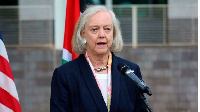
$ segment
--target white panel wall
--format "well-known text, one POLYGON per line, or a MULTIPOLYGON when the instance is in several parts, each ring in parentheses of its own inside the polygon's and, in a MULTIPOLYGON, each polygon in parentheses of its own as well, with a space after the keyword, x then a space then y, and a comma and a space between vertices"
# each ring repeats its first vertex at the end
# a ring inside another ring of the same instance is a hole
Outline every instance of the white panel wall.
POLYGON ((19 0, 19 6, 21 6, 20 11, 19 9, 20 19, 23 20, 47 20, 51 19, 52 20, 54 18, 53 14, 54 4, 54 0, 19 0))
POLYGON ((168 12, 168 17, 171 19, 183 19, 194 18, 198 18, 198 0, 168 0, 169 7, 168 12))
MULTIPOLYGON (((25 20, 54 20, 54 40, 55 48, 58 49, 62 49, 63 47, 64 30, 65 24, 65 18, 66 4, 67 0, 19 0, 19 6, 21 6, 20 11, 19 9, 20 20, 24 21, 25 20)), ((53 26, 52 27, 53 29, 53 26)))

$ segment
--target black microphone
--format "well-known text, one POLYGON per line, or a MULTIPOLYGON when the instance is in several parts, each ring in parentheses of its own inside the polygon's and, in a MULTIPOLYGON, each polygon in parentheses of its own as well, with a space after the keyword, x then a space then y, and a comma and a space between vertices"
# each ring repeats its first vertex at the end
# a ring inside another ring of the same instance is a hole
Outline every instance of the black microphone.
POLYGON ((134 73, 134 71, 130 69, 130 67, 123 63, 119 63, 117 67, 118 69, 121 73, 122 74, 132 81, 134 84, 135 85, 137 86, 142 93, 147 93, 150 97, 152 94, 152 93, 149 87, 145 84, 143 80, 138 78, 134 73))

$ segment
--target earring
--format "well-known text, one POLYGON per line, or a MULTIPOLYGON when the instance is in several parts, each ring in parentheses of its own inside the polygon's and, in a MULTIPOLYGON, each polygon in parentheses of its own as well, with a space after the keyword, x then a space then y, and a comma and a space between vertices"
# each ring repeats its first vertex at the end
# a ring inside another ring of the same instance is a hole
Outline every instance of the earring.
POLYGON ((83 40, 84 45, 85 44, 87 43, 87 42, 85 38, 83 40))

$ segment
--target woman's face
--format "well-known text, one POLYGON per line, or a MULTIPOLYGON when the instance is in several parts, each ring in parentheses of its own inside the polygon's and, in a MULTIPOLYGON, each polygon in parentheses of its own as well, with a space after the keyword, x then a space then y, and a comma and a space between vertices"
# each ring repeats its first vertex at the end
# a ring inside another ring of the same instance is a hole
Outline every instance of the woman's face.
POLYGON ((111 16, 108 12, 104 11, 99 11, 101 12, 98 12, 93 15, 86 21, 85 28, 81 33, 82 37, 86 39, 87 40, 86 47, 86 51, 90 53, 101 55, 101 54, 105 54, 110 52, 111 44, 112 46, 113 34, 113 24, 111 16))

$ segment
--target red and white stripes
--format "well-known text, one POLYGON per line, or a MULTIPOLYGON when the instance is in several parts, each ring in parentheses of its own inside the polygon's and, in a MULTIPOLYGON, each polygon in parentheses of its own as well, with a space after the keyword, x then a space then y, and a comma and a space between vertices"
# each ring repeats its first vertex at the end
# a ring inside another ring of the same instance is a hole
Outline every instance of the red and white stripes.
POLYGON ((0 36, 0 112, 21 112, 21 109, 19 101, 18 95, 14 81, 14 80, 11 69, 8 58, 5 46, 2 40, 1 33, 0 36))

